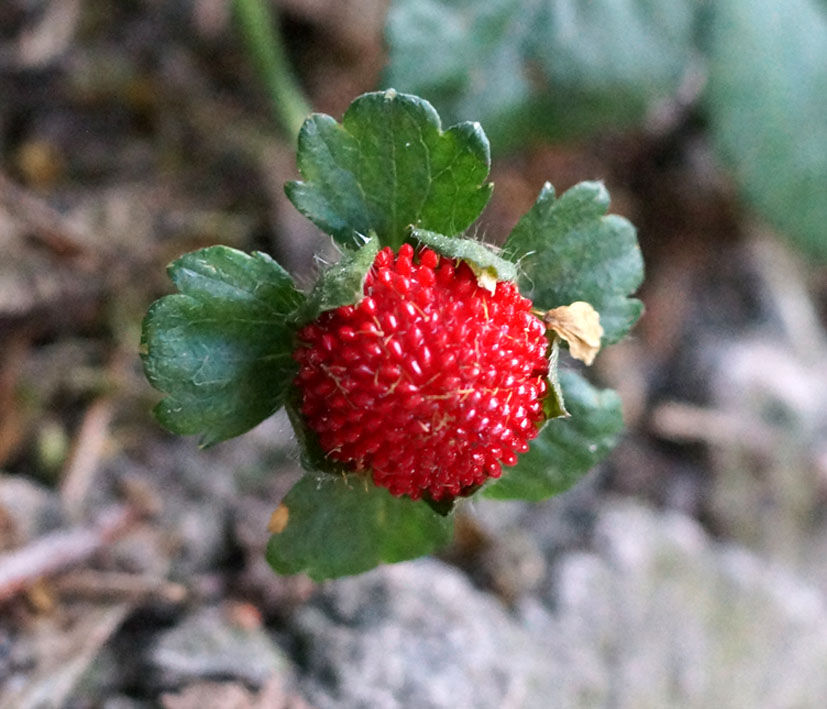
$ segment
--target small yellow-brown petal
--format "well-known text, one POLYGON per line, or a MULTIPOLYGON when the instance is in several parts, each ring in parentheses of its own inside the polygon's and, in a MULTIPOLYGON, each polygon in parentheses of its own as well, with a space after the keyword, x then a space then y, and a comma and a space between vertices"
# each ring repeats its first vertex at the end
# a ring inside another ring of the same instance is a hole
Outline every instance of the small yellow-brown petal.
POLYGON ((547 326, 568 343, 572 356, 588 365, 592 363, 600 348, 600 342, 604 331, 600 323, 600 316, 591 304, 583 301, 576 301, 569 305, 552 309, 543 314, 543 320, 547 326))

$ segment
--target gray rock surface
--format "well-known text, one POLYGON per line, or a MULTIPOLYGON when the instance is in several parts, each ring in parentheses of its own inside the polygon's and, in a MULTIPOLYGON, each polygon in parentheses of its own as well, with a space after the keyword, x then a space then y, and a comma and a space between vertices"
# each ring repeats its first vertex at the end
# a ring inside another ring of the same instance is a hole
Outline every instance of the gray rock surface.
POLYGON ((640 707, 827 707, 827 610, 822 596, 814 587, 745 550, 714 543, 692 519, 676 513, 658 513, 630 501, 610 505, 600 514, 595 531, 593 553, 568 554, 556 569, 555 583, 546 589, 560 632, 582 661, 572 665, 572 673, 589 666, 605 680, 600 701, 585 706, 640 707))
POLYGON ((60 525, 62 521, 62 513, 58 496, 51 490, 35 482, 20 476, 11 476, 0 471, 0 515, 4 523, 0 531, 0 549, 10 548, 20 546, 60 525))
POLYGON ((150 651, 149 664, 153 676, 148 684, 165 689, 176 688, 193 681, 208 679, 240 679, 253 687, 259 687, 274 677, 279 677, 288 672, 289 664, 283 653, 261 627, 246 627, 236 621, 223 608, 207 607, 195 611, 174 627, 161 634, 150 651))
POLYGON ((544 677, 536 675, 537 664, 532 656, 537 644, 531 632, 511 617, 494 598, 475 590, 459 571, 432 559, 391 566, 329 584, 314 604, 299 613, 295 631, 303 643, 309 676, 302 688, 310 702, 320 707, 371 707, 377 709, 396 707, 498 707, 521 706, 528 686, 544 677))
POLYGON ((460 571, 435 560, 421 560, 330 583, 297 616, 291 631, 301 643, 305 672, 301 688, 311 702, 320 707, 508 708, 587 707, 775 708, 827 706, 827 609, 820 593, 806 583, 744 550, 717 544, 692 519, 676 513, 659 513, 634 502, 611 501, 600 508, 595 523, 591 549, 559 555, 537 596, 526 596, 510 612, 492 597, 472 587, 460 571))
POLYGON ((823 563, 827 542, 827 522, 824 512, 827 465, 827 341, 818 327, 803 325, 818 321, 801 283, 790 277, 784 281, 783 298, 776 294, 775 305, 784 311, 770 314, 752 336, 719 337, 704 343, 694 354, 709 383, 711 415, 718 423, 696 432, 699 440, 708 443, 714 476, 710 478, 707 515, 720 534, 757 552, 762 556, 792 567, 827 593, 827 566, 823 563))

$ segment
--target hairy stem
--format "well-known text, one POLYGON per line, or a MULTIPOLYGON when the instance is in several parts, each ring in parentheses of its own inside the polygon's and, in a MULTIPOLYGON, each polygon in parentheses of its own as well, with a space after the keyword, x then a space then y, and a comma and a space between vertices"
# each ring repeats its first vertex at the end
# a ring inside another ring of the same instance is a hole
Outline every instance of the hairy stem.
POLYGON ((250 54, 264 82, 270 101, 273 112, 284 133, 295 143, 302 124, 311 111, 310 107, 293 74, 288 61, 280 33, 276 28, 276 19, 270 9, 268 0, 235 0, 234 5, 236 18, 250 54))

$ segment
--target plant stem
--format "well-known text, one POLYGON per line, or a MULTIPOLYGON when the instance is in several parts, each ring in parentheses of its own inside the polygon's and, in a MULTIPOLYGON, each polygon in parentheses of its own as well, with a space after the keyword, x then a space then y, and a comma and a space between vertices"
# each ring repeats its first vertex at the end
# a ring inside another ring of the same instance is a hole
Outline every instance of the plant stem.
POLYGON ((282 41, 281 33, 276 29, 276 19, 271 11, 268 0, 235 0, 234 4, 235 14, 249 52, 263 80, 270 99, 271 108, 283 132, 295 143, 302 124, 311 111, 310 107, 293 74, 288 62, 282 41))

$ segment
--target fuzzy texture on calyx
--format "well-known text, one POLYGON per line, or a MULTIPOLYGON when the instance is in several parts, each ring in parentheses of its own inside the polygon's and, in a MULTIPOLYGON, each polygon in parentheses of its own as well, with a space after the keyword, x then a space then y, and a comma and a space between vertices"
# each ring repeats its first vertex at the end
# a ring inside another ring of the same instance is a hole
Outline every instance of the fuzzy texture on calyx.
POLYGON ((328 457, 355 471, 369 471, 375 484, 385 487, 393 494, 419 499, 424 493, 434 500, 455 497, 502 473, 501 465, 512 466, 537 434, 544 417, 542 401, 547 392, 548 348, 545 325, 531 312, 531 301, 521 296, 513 282, 498 282, 493 293, 480 286, 468 265, 443 258, 427 248, 417 252, 406 243, 396 256, 387 246, 379 252, 365 280, 363 300, 326 312, 300 330, 294 356, 300 366, 295 382, 301 394, 300 411, 328 457))

